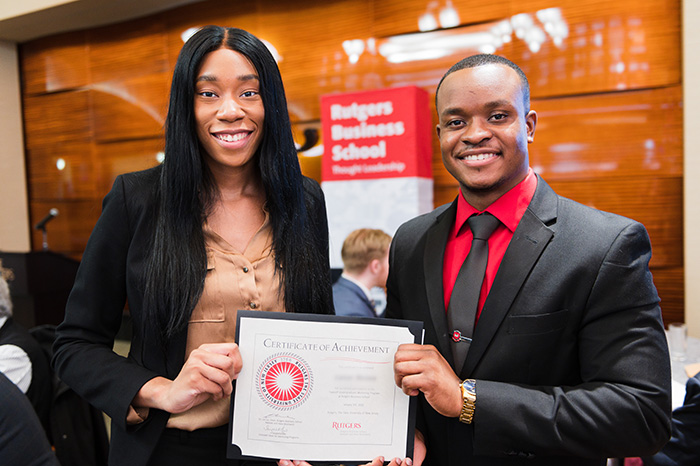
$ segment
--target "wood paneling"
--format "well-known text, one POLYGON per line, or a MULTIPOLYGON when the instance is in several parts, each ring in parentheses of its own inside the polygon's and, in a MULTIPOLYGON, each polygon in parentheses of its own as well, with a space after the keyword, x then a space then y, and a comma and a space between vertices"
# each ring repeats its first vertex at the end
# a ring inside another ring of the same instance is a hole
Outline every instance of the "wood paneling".
POLYGON ((685 287, 684 278, 684 272, 682 267, 674 267, 672 268, 651 268, 652 275, 661 300, 661 306, 663 319, 665 324, 672 322, 684 322, 684 291, 685 287))
POLYGON ((91 199, 99 197, 99 193, 96 189, 96 181, 100 177, 91 155, 93 144, 86 142, 80 143, 67 143, 51 145, 42 145, 27 150, 29 186, 29 192, 31 201, 50 200, 68 200, 91 199))
MULTIPOLYGON (((21 46, 27 158, 32 223, 54 206, 62 212, 49 228, 49 245, 54 250, 79 257, 100 211, 101 200, 118 174, 154 166, 163 147, 162 130, 167 104, 170 75, 187 29, 212 23, 243 28, 272 44, 277 49, 296 141, 302 144, 304 128, 320 128, 320 95, 415 84, 433 94, 442 74, 459 59, 482 50, 496 36, 492 50, 517 62, 527 74, 531 84, 532 106, 539 114, 535 143, 530 146, 531 165, 561 194, 586 204, 643 221, 649 232, 654 250, 651 264, 667 321, 683 319, 682 222, 682 87, 680 71, 680 2, 676 0, 623 1, 593 0, 508 0, 496 3, 451 0, 460 18, 460 27, 418 34, 418 19, 430 7, 435 15, 447 1, 398 0, 255 0, 245 5, 227 0, 207 0, 134 21, 40 39, 21 46), (420 47, 439 41, 455 47, 441 57, 391 63, 382 45, 415 39, 420 47), (541 10, 561 14, 565 37, 558 43, 541 10), (351 62, 342 43, 355 40, 363 49, 356 62, 351 62), (518 24, 516 20, 530 21, 530 35, 497 29, 518 24), (527 41, 539 30, 542 34, 539 49, 527 41), (63 171, 55 166, 59 157, 66 162, 63 171)), ((436 206, 453 200, 458 186, 442 165, 438 142, 433 135, 433 161, 436 206)), ((321 158, 301 155, 299 160, 305 175, 320 178, 321 158)), ((40 233, 33 232, 33 248, 41 248, 40 233)), ((311 154, 323 144, 322 136, 311 154)))
POLYGON ((167 56, 165 28, 163 22, 155 17, 151 17, 90 30, 88 35, 89 45, 89 61, 92 83, 112 82, 116 80, 127 80, 139 75, 169 72, 169 65, 167 56))
POLYGON ((679 44, 680 24, 680 5, 677 1, 663 0, 609 2, 597 1, 565 1, 558 4, 568 25, 569 35, 559 48, 548 36, 537 53, 533 53, 523 40, 513 40, 511 53, 506 54, 523 68, 531 84, 533 96, 539 97, 626 90, 680 83, 680 48, 679 44))
POLYGON ((682 88, 678 86, 633 92, 603 94, 569 98, 533 100, 531 107, 537 112, 538 118, 534 143, 530 145, 530 163, 546 180, 578 180, 595 178, 646 177, 681 177, 683 171, 682 148, 682 88))
POLYGON ((162 137, 167 110, 169 73, 156 73, 120 80, 100 83, 93 86, 92 104, 95 139, 100 142, 156 137, 162 137))
MULTIPOLYGON (((432 14, 439 23, 439 11, 447 5, 447 1, 405 0, 373 1, 373 16, 375 20, 374 30, 377 37, 382 37, 419 31, 419 17, 426 13, 432 14)), ((462 0, 452 0, 451 4, 459 14, 460 24, 474 24, 497 20, 512 15, 512 1, 501 1, 497 5, 487 2, 478 2, 462 0)), ((530 2, 516 2, 520 4, 525 4, 530 2)))
POLYGON ((25 94, 37 94, 78 88, 87 85, 90 81, 87 53, 87 32, 81 31, 48 37, 24 44, 21 49, 21 57, 22 79, 25 94))
POLYGON ((162 154, 164 141, 158 138, 132 141, 125 141, 95 145, 96 156, 99 166, 100 175, 96 183, 98 197, 102 198, 111 188, 114 181, 119 174, 142 170, 156 166, 159 162, 159 158, 162 154))
POLYGON ((24 97, 24 114, 25 144, 28 149, 45 146, 51 146, 73 142, 89 142, 92 138, 92 133, 89 97, 89 91, 82 91, 68 92, 24 97))

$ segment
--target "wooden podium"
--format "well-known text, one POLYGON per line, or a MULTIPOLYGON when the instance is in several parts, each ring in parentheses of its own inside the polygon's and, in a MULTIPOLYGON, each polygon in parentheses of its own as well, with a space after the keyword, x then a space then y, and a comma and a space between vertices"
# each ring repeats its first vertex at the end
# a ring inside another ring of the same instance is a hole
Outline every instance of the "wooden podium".
POLYGON ((62 322, 68 297, 73 285, 78 268, 79 262, 57 253, 46 251, 38 251, 26 253, 16 253, 0 252, 3 267, 13 269, 14 279, 9 283, 13 306, 14 319, 28 329, 38 325, 47 324, 57 325, 62 322))

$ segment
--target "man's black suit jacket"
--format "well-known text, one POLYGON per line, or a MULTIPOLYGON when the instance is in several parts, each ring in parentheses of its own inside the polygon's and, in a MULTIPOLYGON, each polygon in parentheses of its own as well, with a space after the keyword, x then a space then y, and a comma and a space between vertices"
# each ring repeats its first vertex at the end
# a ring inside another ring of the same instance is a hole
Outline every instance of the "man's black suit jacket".
MULTIPOLYGON (((651 254, 649 238, 643 226, 632 220, 586 207, 559 196, 539 176, 537 190, 507 249, 474 332, 474 339, 463 367, 454 370, 461 379, 476 378, 476 411, 471 426, 440 415, 420 396, 419 429, 425 434, 428 452, 427 465, 604 464, 606 457, 638 456, 658 450, 669 438, 670 398, 670 364, 657 295, 648 266, 651 254)), ((435 346, 453 366, 442 288, 442 262, 448 234, 456 213, 455 202, 403 224, 397 231, 390 252, 387 317, 424 321, 425 343, 435 346)))
MULTIPOLYGON (((144 334, 144 266, 153 232, 152 222, 155 216, 155 197, 161 167, 118 176, 103 203, 103 211, 88 241, 66 309, 65 320, 57 329, 53 363, 60 378, 76 392, 112 419, 109 465, 141 466, 146 464, 168 420, 169 413, 152 408, 145 423, 127 426, 126 419, 131 401, 145 383, 158 375, 173 379, 178 375, 184 363, 187 331, 182 331, 171 340, 165 350, 157 345, 152 335, 144 334), (113 353, 114 340, 121 325, 124 307, 127 300, 133 324, 133 333, 128 358, 113 353)), ((328 228, 323 194, 318 183, 305 177, 304 186, 308 217, 311 227, 316 229, 316 236, 326 242, 318 246, 328 250, 328 228)))

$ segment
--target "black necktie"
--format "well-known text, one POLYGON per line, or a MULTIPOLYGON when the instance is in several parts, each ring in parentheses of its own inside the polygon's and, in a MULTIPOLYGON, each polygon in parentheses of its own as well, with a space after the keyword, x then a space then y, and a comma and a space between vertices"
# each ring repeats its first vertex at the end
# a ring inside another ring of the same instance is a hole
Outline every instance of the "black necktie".
POLYGON ((499 219, 488 213, 472 216, 466 221, 474 234, 470 251, 461 267, 455 283, 448 307, 447 315, 449 328, 452 333, 452 347, 455 364, 455 369, 458 374, 461 370, 470 346, 477 313, 479 298, 488 259, 488 238, 500 223, 499 219))

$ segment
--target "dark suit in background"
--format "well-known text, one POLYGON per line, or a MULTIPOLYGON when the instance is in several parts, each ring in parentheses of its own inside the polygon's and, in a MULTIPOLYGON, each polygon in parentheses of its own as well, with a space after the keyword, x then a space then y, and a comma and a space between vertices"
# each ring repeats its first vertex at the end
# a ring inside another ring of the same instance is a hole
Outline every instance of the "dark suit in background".
POLYGON ((336 315, 343 316, 372 317, 377 317, 373 304, 361 288, 351 281, 341 276, 333 286, 333 298, 335 311, 336 315))
POLYGON ((456 202, 405 223, 396 233, 390 254, 387 317, 417 320, 425 322, 425 343, 436 346, 461 379, 476 378, 476 408, 472 425, 439 414, 421 397, 418 429, 424 434, 428 453, 425 465, 507 465, 514 464, 543 465, 604 464, 603 457, 620 457, 641 447, 654 453, 668 439, 670 400, 670 365, 657 294, 648 267, 651 251, 647 233, 641 224, 619 216, 591 209, 556 195, 540 177, 536 192, 510 243, 482 311, 466 361, 461 369, 453 366, 442 288, 442 262, 448 235, 456 213, 456 202))
POLYGON ((56 457, 52 451, 43 428, 32 406, 27 398, 4 374, 0 373, 0 464, 10 466, 60 466, 56 457))
POLYGON ((49 432, 49 416, 53 394, 52 377, 48 356, 43 351, 41 347, 28 330, 9 317, 5 323, 0 329, 0 345, 10 344, 18 347, 26 353, 32 365, 32 378, 26 395, 34 408, 44 429, 49 432))
POLYGON ((694 466, 700 464, 700 372, 686 382, 686 394, 683 405, 672 412, 672 435, 670 440, 655 456, 643 458, 643 465, 648 466, 694 466))

